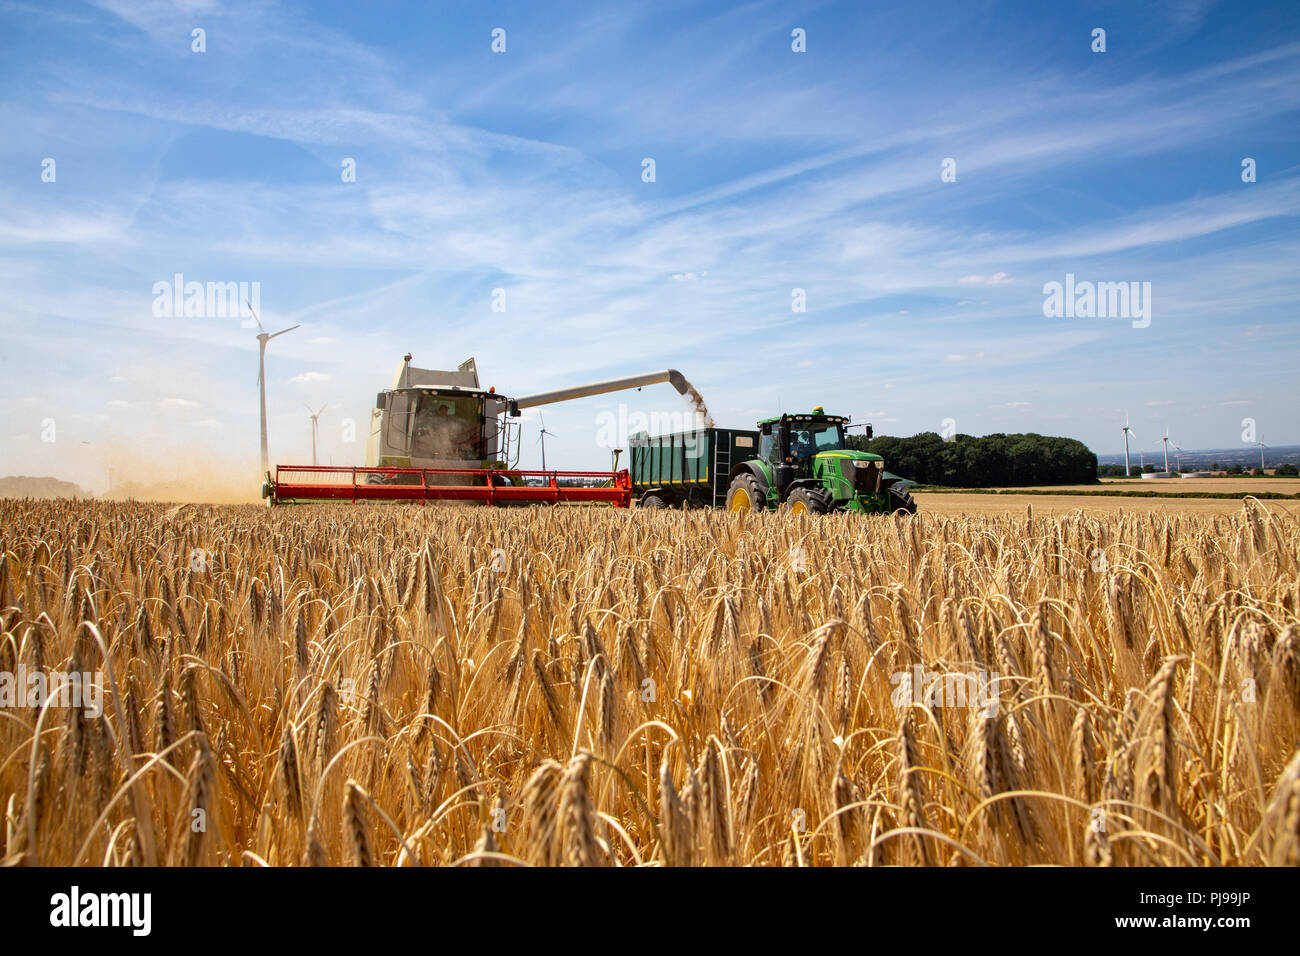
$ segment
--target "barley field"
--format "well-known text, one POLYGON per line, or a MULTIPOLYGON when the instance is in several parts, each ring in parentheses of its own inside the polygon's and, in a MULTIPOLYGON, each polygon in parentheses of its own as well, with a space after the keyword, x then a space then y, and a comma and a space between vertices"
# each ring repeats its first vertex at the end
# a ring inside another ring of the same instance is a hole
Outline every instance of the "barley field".
POLYGON ((177 506, 135 503, 0 500, 0 675, 94 673, 102 682, 102 717, 85 708, 10 698, 0 710, 0 856, 7 865, 763 865, 1296 865, 1300 848, 1300 524, 1249 499, 1228 514, 1032 513, 857 518, 564 508, 177 506))

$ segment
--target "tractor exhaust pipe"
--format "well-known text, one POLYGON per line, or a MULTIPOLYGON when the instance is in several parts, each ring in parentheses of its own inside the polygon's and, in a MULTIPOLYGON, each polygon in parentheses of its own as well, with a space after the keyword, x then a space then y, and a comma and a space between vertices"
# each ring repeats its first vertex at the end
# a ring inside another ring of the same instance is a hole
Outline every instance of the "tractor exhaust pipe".
POLYGON ((513 400, 511 409, 521 409, 602 394, 615 391, 637 388, 647 385, 668 382, 681 394, 686 395, 690 389, 690 384, 680 372, 674 369, 660 371, 560 389, 521 397, 513 400))

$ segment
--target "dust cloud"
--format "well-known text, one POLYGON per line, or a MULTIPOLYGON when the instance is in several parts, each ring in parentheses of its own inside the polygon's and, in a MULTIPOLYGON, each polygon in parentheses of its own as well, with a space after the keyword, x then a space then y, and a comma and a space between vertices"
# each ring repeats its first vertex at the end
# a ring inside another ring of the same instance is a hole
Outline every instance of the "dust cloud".
POLYGON ((124 447, 113 447, 104 452, 102 465, 108 474, 109 488, 98 497, 109 500, 129 499, 160 502, 231 504, 260 502, 262 476, 256 459, 236 457, 208 448, 178 448, 164 453, 143 453, 124 447))

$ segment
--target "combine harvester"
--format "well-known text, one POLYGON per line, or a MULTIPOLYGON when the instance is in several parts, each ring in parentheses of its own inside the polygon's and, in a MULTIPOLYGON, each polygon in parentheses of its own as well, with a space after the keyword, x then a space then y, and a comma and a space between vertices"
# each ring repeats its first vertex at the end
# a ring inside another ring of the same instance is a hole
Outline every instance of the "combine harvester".
POLYGON ((453 500, 479 502, 487 505, 598 502, 629 508, 634 491, 628 470, 597 472, 517 469, 519 424, 511 421, 528 408, 666 382, 685 396, 694 391, 680 372, 670 369, 515 398, 507 398, 481 386, 473 357, 453 371, 413 368, 409 352, 399 365, 391 387, 379 393, 371 417, 365 467, 276 466, 274 477, 268 472, 261 491, 269 506, 292 501, 406 501, 453 500))

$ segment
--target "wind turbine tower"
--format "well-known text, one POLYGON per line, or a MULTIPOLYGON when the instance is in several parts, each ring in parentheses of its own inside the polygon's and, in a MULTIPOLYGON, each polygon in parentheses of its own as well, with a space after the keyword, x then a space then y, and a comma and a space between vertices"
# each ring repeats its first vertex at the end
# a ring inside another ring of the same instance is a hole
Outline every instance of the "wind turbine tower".
POLYGON ((546 472, 545 445, 545 437, 551 434, 554 438, 554 433, 548 431, 544 424, 544 420, 539 413, 539 418, 541 421, 541 429, 539 433, 539 441, 541 445, 542 466, 542 470, 546 472))
POLYGON ((1135 437, 1137 436, 1131 428, 1127 411, 1125 413, 1125 425, 1123 426, 1125 453, 1125 474, 1127 478, 1131 476, 1129 457, 1129 438, 1131 433, 1135 437))
POLYGON ((257 324, 259 331, 257 338, 259 342, 259 368, 258 383, 260 395, 260 436, 261 470, 263 474, 269 471, 269 461, 267 431, 266 395, 264 369, 264 361, 267 342, 274 338, 296 329, 299 325, 292 326, 273 334, 267 334, 250 302, 248 306, 257 324))
POLYGON ((317 455, 318 421, 319 417, 328 406, 323 404, 320 409, 313 414, 310 406, 305 406, 309 412, 312 425, 312 463, 314 467, 318 464, 317 455))

